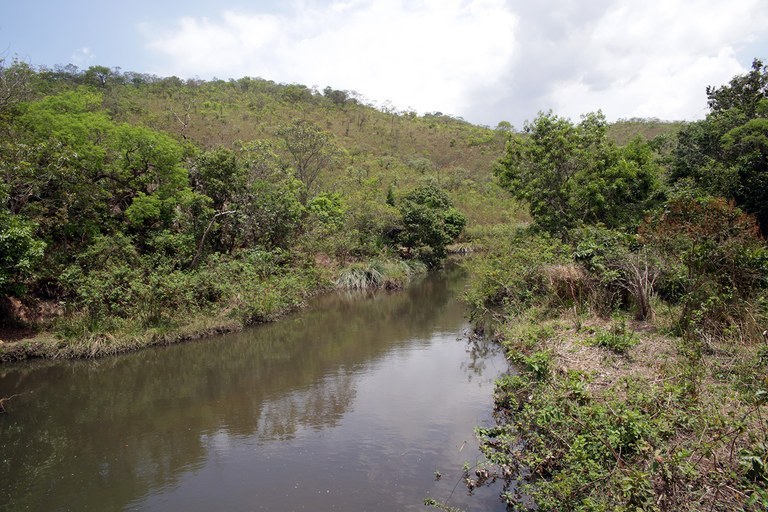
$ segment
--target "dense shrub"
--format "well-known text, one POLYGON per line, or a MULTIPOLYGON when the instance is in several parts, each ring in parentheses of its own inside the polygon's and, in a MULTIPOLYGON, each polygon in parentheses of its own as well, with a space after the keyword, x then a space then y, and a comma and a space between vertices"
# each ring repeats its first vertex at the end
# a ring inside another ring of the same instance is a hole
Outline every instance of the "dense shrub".
POLYGON ((755 299, 765 292, 768 282, 768 250, 761 236, 755 219, 724 199, 708 198, 678 197, 671 200, 664 209, 648 219, 639 231, 641 241, 659 253, 665 264, 664 272, 671 275, 666 279, 680 289, 680 300, 683 306, 680 319, 680 328, 691 335, 695 332, 721 333, 730 326, 755 327, 755 299))
POLYGON ((501 306, 509 306, 513 312, 520 312, 537 303, 549 299, 550 283, 544 269, 552 265, 568 263, 569 248, 561 242, 546 235, 532 235, 524 230, 517 233, 480 259, 471 263, 475 277, 467 294, 467 298, 477 314, 483 311, 501 306))
POLYGON ((45 243, 34 236, 35 226, 30 222, 26 221, 20 216, 5 213, 0 210, 0 295, 7 294, 19 295, 23 293, 25 283, 33 276, 38 262, 42 259, 45 247, 45 243))
POLYGON ((419 187, 403 198, 399 205, 402 218, 402 226, 397 238, 398 242, 407 249, 409 255, 417 258, 430 267, 439 266, 447 254, 446 246, 457 238, 466 224, 466 219, 462 213, 452 207, 452 203, 446 193, 436 186, 432 185, 419 187))

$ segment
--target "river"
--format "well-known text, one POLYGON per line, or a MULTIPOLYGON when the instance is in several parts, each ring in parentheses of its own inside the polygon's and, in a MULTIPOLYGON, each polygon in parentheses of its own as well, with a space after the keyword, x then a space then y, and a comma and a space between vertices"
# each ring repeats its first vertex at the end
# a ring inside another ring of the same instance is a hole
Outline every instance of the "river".
POLYGON ((465 310, 459 299, 466 277, 459 267, 427 276, 402 292, 361 295, 334 293, 314 299, 309 308, 276 323, 257 326, 239 333, 92 361, 47 361, 0 367, 0 397, 19 395, 7 402, 8 413, 0 415, 0 510, 28 511, 372 511, 427 510, 422 500, 433 497, 468 511, 503 511, 498 487, 476 489, 472 497, 460 482, 463 464, 473 465, 480 459, 473 433, 474 426, 491 424, 493 380, 506 369, 506 362, 495 345, 467 342, 465 310))

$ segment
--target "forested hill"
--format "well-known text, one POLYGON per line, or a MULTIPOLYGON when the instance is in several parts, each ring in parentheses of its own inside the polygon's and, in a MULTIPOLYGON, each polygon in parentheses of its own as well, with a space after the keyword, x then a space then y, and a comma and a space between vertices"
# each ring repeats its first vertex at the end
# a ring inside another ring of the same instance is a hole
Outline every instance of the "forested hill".
POLYGON ((468 219, 476 231, 505 219, 514 202, 492 183, 490 168, 502 152, 510 130, 503 125, 495 131, 438 113, 421 116, 386 106, 376 109, 355 94, 330 88, 320 91, 258 79, 191 81, 120 72, 106 67, 38 69, 16 62, 0 64, 0 255, 0 342, 41 329, 51 334, 48 343, 38 336, 21 351, 0 343, 3 359, 33 355, 100 355, 268 320, 300 304, 306 296, 344 276, 348 286, 399 286, 421 266, 439 266, 449 243, 477 236, 464 228, 468 219))
POLYGON ((31 98, 39 98, 78 88, 84 88, 102 95, 102 106, 113 121, 140 124, 192 142, 200 148, 209 149, 218 146, 232 147, 237 141, 274 140, 277 128, 298 118, 314 123, 322 130, 331 133, 350 156, 394 156, 407 162, 408 157, 427 157, 438 167, 462 166, 471 170, 486 169, 503 148, 503 136, 507 129, 504 125, 496 131, 472 125, 462 120, 438 112, 421 116, 413 112, 399 110, 388 104, 375 108, 357 93, 326 88, 322 91, 295 84, 281 84, 258 78, 244 78, 226 81, 181 80, 175 77, 165 78, 114 71, 101 67, 94 67, 84 72, 70 70, 35 72, 31 98))
MULTIPOLYGON (((502 154, 505 138, 516 130, 509 122, 501 121, 494 129, 473 125, 459 118, 437 112, 418 115, 414 111, 400 110, 387 102, 377 107, 358 93, 325 87, 322 91, 298 84, 282 84, 269 80, 245 77, 237 80, 182 80, 176 77, 166 78, 95 66, 83 71, 73 66, 35 70, 19 62, 5 68, 1 106, 5 111, 18 101, 31 101, 73 90, 89 90, 100 95, 101 107, 113 121, 143 125, 169 134, 178 140, 188 140, 204 150, 219 146, 234 147, 238 142, 275 139, 277 128, 296 119, 310 120, 321 129, 335 135, 336 141, 352 156, 392 156, 406 164, 415 158, 428 158, 435 168, 463 167, 468 170, 486 174, 492 162, 502 154)), ((622 145, 638 134, 647 139, 679 130, 681 123, 635 118, 616 122, 608 126, 609 136, 622 145)))
MULTIPOLYGON (((256 78, 205 81, 165 78, 96 66, 83 71, 71 66, 50 69, 3 61, 0 65, 0 205, 0 282, 2 339, 16 336, 9 326, 46 327, 73 346, 90 339, 72 355, 109 353, 127 348, 108 340, 125 339, 127 333, 140 333, 136 346, 272 318, 302 302, 303 297, 345 275, 349 286, 399 286, 418 264, 438 266, 451 243, 473 244, 510 220, 527 222, 527 213, 494 182, 492 168, 516 132, 507 121, 492 129, 437 112, 421 115, 386 105, 374 107, 356 93, 326 87, 323 91, 256 78)), ((634 120, 632 130, 649 138, 658 133, 659 122, 634 120)), ((627 139, 625 122, 616 137, 627 139)))

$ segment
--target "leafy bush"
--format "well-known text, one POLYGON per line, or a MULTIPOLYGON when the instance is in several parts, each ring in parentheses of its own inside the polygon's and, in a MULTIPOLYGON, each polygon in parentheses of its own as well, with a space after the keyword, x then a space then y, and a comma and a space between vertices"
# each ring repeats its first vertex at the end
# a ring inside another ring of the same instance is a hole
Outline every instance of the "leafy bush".
POLYGON ((747 336, 756 336, 761 331, 754 321, 759 314, 753 307, 755 299, 763 294, 768 284, 768 251, 754 219, 723 199, 682 196, 672 199, 664 209, 648 219, 640 229, 640 240, 659 253, 665 264, 665 271, 673 276, 666 281, 676 283, 682 290, 681 301, 683 305, 679 321, 682 331, 692 336, 696 332, 721 334, 730 326, 740 326, 754 332, 747 336))
POLYGON ((419 187, 403 198, 399 205, 402 218, 402 227, 397 236, 398 242, 408 250, 408 254, 420 260, 430 267, 435 267, 440 265, 447 255, 446 246, 457 238, 466 224, 466 219, 459 211, 452 207, 452 203, 445 192, 433 185, 419 187))
POLYGON ((310 222, 319 224, 325 229, 326 233, 334 232, 340 228, 343 222, 345 214, 345 210, 342 204, 342 200, 340 194, 321 193, 310 201, 307 206, 307 210, 310 214, 312 218, 310 222))
POLYGON ((536 380, 545 380, 549 375, 551 370, 552 360, 551 355, 547 352, 543 351, 539 351, 527 356, 521 356, 520 361, 523 365, 524 369, 532 374, 536 380))
MULTIPOLYGON (((272 318, 280 312, 293 307, 302 300, 313 279, 310 273, 299 270, 290 270, 284 266, 287 261, 283 251, 270 252, 255 250, 240 251, 229 256, 219 254, 211 255, 200 267, 189 269, 178 265, 175 259, 159 250, 142 256, 130 238, 121 234, 110 237, 97 237, 89 248, 77 257, 77 262, 66 269, 61 280, 71 292, 70 309, 84 311, 91 317, 99 319, 102 326, 110 325, 108 318, 134 320, 144 327, 154 326, 182 321, 185 316, 211 310, 228 309, 239 319, 246 322, 272 318)), ((162 243, 167 244, 166 248, 173 248, 174 238, 162 237, 162 243)))
POLYGON ((474 310, 473 315, 477 315, 488 309, 503 306, 509 307, 512 313, 519 313, 535 304, 549 299, 550 282, 544 270, 548 266, 568 263, 569 248, 562 243, 546 235, 531 236, 525 232, 518 232, 490 251, 483 258, 470 262, 475 277, 466 296, 474 310))
MULTIPOLYGON (((593 401, 583 385, 582 376, 575 373, 554 377, 544 383, 533 373, 529 376, 505 378, 497 384, 497 405, 504 408, 506 403, 513 406, 502 425, 478 430, 482 450, 486 458, 501 469, 501 474, 518 480, 518 492, 505 494, 508 503, 514 510, 528 510, 525 504, 532 499, 539 510, 656 510, 655 503, 660 493, 671 492, 659 485, 662 469, 645 462, 654 458, 654 450, 668 439, 674 430, 669 427, 677 421, 676 412, 667 411, 671 403, 676 403, 678 395, 667 390, 627 385, 621 398, 593 401)), ((685 464, 665 460, 665 470, 676 471, 685 464)))
POLYGON ((639 338, 635 333, 628 331, 624 322, 619 322, 613 326, 610 330, 598 330, 591 342, 596 345, 607 348, 619 354, 624 354, 631 348, 638 344, 639 338))
POLYGON ((34 236, 35 225, 18 216, 0 212, 0 295, 5 294, 20 295, 24 290, 24 285, 28 279, 32 277, 37 263, 42 259, 46 244, 34 236))

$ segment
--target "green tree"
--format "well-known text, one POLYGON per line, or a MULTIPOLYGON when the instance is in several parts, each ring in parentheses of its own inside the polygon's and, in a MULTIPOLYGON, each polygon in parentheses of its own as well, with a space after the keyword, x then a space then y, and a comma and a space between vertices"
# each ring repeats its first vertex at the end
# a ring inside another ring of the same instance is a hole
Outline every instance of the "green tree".
MULTIPOLYGON (((45 249, 45 243, 35 237, 35 225, 19 216, 0 210, 0 295, 12 294, 19 295, 24 292, 24 285, 33 275, 35 267, 42 257, 45 249)), ((3 195, 0 189, 0 200, 3 195)))
POLYGON ((305 210, 300 201, 306 187, 282 167, 270 144, 262 141, 255 141, 243 144, 240 153, 220 147, 200 153, 194 160, 191 172, 191 180, 196 191, 211 200, 199 213, 206 221, 204 232, 200 234, 201 242, 207 241, 213 250, 219 252, 230 252, 236 249, 259 246, 268 248, 287 247, 292 236, 298 229, 305 210))
POLYGON ((26 99, 31 91, 31 82, 34 72, 29 65, 15 59, 10 65, 6 65, 5 59, 0 59, 0 115, 12 109, 20 102, 26 99))
POLYGON ((108 67, 99 65, 90 67, 83 73, 83 79, 86 84, 95 86, 103 89, 113 77, 117 74, 108 67))
POLYGON ((373 178, 363 181, 357 187, 344 196, 344 205, 346 212, 344 225, 336 236, 339 240, 339 248, 337 254, 344 255, 351 254, 355 256, 373 256, 381 253, 387 242, 387 235, 395 232, 400 221, 400 211, 396 208, 394 192, 388 198, 385 203, 381 202, 381 191, 377 180, 373 178))
POLYGON ((704 120, 687 125, 679 134, 671 177, 673 182, 689 181, 707 193, 732 199, 747 212, 754 214, 757 218, 764 235, 768 233, 768 67, 756 58, 749 73, 736 76, 727 84, 720 87, 707 87, 708 106, 710 111, 704 120))
POLYGON ((639 137, 632 140, 624 147, 615 147, 612 143, 608 143, 598 161, 592 168, 578 173, 571 206, 581 213, 581 221, 586 224, 594 224, 601 223, 612 228, 635 228, 648 212, 662 200, 661 168, 656 161, 656 156, 647 142, 639 137))
POLYGON ((307 200, 313 196, 316 190, 317 182, 320 173, 331 166, 340 153, 330 135, 308 120, 297 120, 289 125, 284 126, 279 129, 277 134, 281 139, 284 147, 291 159, 296 178, 304 184, 306 191, 302 193, 302 203, 306 204, 307 200))
POLYGON ((292 237, 299 228, 304 210, 300 197, 304 190, 302 184, 295 179, 291 178, 284 181, 276 183, 260 179, 255 181, 249 186, 243 206, 238 217, 242 225, 243 241, 246 246, 260 246, 268 249, 279 248, 287 248, 290 244, 292 237))
MULTIPOLYGON (((144 127, 124 124, 115 128, 115 136, 110 146, 108 174, 105 179, 116 184, 116 191, 122 195, 113 194, 110 203, 114 203, 119 200, 128 205, 124 212, 126 219, 134 230, 142 232, 148 229, 167 229, 178 220, 178 213, 196 200, 196 195, 190 188, 188 171, 182 164, 183 151, 180 145, 167 135, 144 127)), ((117 209, 113 205, 112 212, 117 209)))
POLYGON ((523 135, 510 138, 505 154, 496 165, 495 172, 500 184, 517 198, 528 202, 532 216, 538 226, 550 233, 565 237, 570 229, 585 224, 603 223, 610 227, 636 226, 644 213, 658 198, 660 169, 647 143, 637 138, 624 148, 619 148, 606 138, 606 122, 601 112, 585 115, 577 125, 550 112, 541 114, 531 123, 526 123, 523 135))
POLYGON ((401 216, 402 227, 397 237, 398 242, 413 255, 431 267, 439 266, 447 255, 446 246, 455 240, 460 234, 466 223, 464 215, 454 208, 448 196, 440 189, 433 185, 419 187, 403 198, 399 205, 401 216))
POLYGON ((240 162, 236 153, 228 148, 218 147, 211 150, 200 153, 195 159, 190 171, 190 179, 194 189, 210 198, 212 202, 212 208, 217 211, 222 211, 231 208, 242 193, 246 185, 246 172, 240 162))
POLYGON ((311 222, 319 224, 328 234, 338 230, 342 225, 344 220, 345 212, 341 195, 337 193, 321 193, 316 197, 306 206, 311 218, 311 222))
POLYGON ((107 169, 107 146, 114 133, 114 125, 100 109, 101 96, 83 89, 46 97, 42 100, 22 105, 18 116, 14 119, 10 137, 0 142, 0 171, 8 188, 8 207, 13 214, 21 214, 37 223, 40 236, 56 244, 68 245, 77 239, 83 240, 102 230, 114 229, 115 223, 114 214, 110 211, 109 199, 115 196, 108 191, 115 183, 107 178, 112 175, 107 169))
POLYGON ((153 231, 167 229, 182 230, 188 227, 182 220, 189 220, 187 210, 202 198, 190 189, 188 173, 182 163, 183 151, 179 143, 167 135, 142 126, 114 123, 102 108, 102 95, 85 88, 80 88, 21 105, 13 121, 8 138, 0 141, 0 170, 8 191, 7 207, 11 213, 23 216, 36 224, 38 235, 48 243, 46 271, 55 279, 61 265, 67 265, 73 256, 95 237, 129 229, 140 236, 139 243, 151 240, 153 231))

